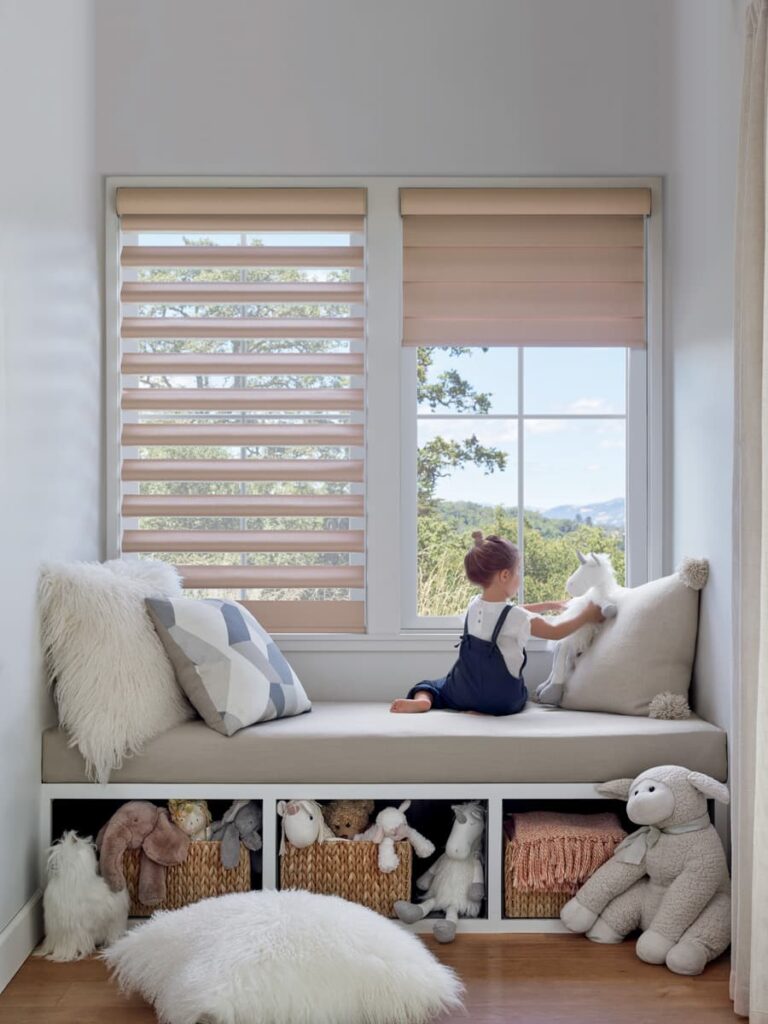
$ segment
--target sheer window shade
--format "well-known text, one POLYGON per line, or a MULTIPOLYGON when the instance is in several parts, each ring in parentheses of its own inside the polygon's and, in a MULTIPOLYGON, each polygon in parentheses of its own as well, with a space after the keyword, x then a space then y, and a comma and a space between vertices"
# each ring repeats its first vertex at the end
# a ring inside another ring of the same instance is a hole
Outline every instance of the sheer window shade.
POLYGON ((121 231, 122 551, 175 562, 187 588, 202 595, 241 599, 273 631, 361 632, 365 626, 364 609, 365 189, 334 188, 120 188, 115 196, 121 231))
POLYGON ((640 188, 407 188, 400 191, 404 251, 403 344, 409 346, 575 345, 637 347, 645 346, 645 218, 650 212, 650 190, 640 188))

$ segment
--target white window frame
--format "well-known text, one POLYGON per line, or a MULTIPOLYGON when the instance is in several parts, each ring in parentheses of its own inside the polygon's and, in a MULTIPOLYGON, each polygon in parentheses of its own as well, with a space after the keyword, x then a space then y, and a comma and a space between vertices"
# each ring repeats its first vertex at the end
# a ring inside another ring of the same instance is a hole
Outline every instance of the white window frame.
POLYGON ((441 620, 431 625, 406 614, 406 608, 415 611, 415 435, 416 411, 415 373, 406 369, 415 354, 402 349, 402 227, 399 212, 399 190, 403 187, 647 187, 652 192, 652 213, 647 220, 647 350, 631 350, 627 402, 628 517, 627 554, 632 586, 661 574, 665 567, 663 553, 663 463, 662 316, 662 183, 659 177, 591 177, 571 178, 356 176, 320 177, 122 176, 106 178, 105 312, 106 316, 106 523, 107 557, 115 557, 119 550, 120 525, 119 222, 115 207, 115 192, 118 187, 362 187, 367 189, 367 404, 366 495, 367 634, 287 634, 278 638, 287 651, 354 651, 424 649, 447 650, 454 639, 456 620, 441 620), (414 526, 410 543, 406 524, 412 519, 414 526), (405 473, 406 462, 414 466, 413 472, 405 473))

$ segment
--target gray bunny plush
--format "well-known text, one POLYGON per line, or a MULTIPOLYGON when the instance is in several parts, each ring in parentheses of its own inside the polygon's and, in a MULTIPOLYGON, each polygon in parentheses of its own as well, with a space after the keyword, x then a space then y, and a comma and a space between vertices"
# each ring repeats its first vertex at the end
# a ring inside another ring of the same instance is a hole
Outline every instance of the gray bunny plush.
POLYGON ((211 839, 221 841, 220 859, 222 866, 227 869, 235 868, 239 861, 241 841, 251 853, 251 865, 254 871, 261 871, 261 857, 256 857, 262 847, 262 839, 260 833, 262 814, 260 805, 256 801, 240 800, 233 802, 220 821, 214 822, 211 828, 211 839))

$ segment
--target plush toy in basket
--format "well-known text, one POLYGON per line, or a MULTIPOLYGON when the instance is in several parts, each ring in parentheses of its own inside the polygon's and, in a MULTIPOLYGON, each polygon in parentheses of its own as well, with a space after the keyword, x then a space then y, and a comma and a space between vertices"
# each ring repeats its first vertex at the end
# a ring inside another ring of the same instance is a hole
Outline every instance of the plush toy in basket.
POLYGON ((249 851, 251 867, 257 873, 261 872, 261 858, 262 840, 260 832, 262 821, 262 811, 259 803, 251 800, 239 800, 233 802, 221 819, 213 824, 211 830, 211 838, 221 842, 220 857, 222 866, 227 869, 234 869, 240 861, 241 845, 249 851))
POLYGON ((708 815, 707 798, 728 803, 728 790, 723 784, 705 775, 680 766, 662 766, 645 771, 634 780, 620 779, 597 786, 600 793, 628 800, 627 816, 641 827, 618 846, 612 858, 598 870, 562 909, 561 920, 571 931, 584 933, 595 942, 618 943, 637 928, 643 929, 635 947, 639 958, 651 964, 665 964, 673 972, 686 975, 700 974, 708 962, 723 953, 730 943, 730 883, 724 849, 708 815))
POLYGON ((410 807, 411 801, 407 799, 397 807, 388 807, 379 812, 375 821, 366 832, 354 837, 355 841, 370 841, 379 845, 378 861, 379 869, 384 873, 396 870, 399 863, 399 856, 396 844, 406 839, 418 857, 427 858, 435 852, 434 844, 415 829, 409 825, 404 812, 410 807))
POLYGON ((368 907, 387 917, 394 917, 394 902, 410 897, 412 864, 411 847, 405 839, 399 842, 394 871, 382 872, 379 867, 379 845, 373 842, 355 842, 336 836, 327 822, 325 815, 345 829, 347 821, 367 822, 373 807, 373 801, 338 801, 325 808, 313 800, 279 801, 277 810, 282 820, 280 852, 280 888, 301 889, 321 894, 335 895, 368 907))

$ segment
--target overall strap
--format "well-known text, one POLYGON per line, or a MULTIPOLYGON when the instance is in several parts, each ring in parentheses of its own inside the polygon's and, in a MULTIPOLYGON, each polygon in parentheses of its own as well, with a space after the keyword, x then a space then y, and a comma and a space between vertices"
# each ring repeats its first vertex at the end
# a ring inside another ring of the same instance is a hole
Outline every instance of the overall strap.
POLYGON ((469 613, 467 612, 465 616, 462 637, 467 638, 469 634, 468 625, 468 621, 469 613))
POLYGON ((507 604, 502 610, 493 631, 491 639, 491 643, 496 644, 500 633, 503 627, 505 621, 513 606, 511 604, 507 604))

